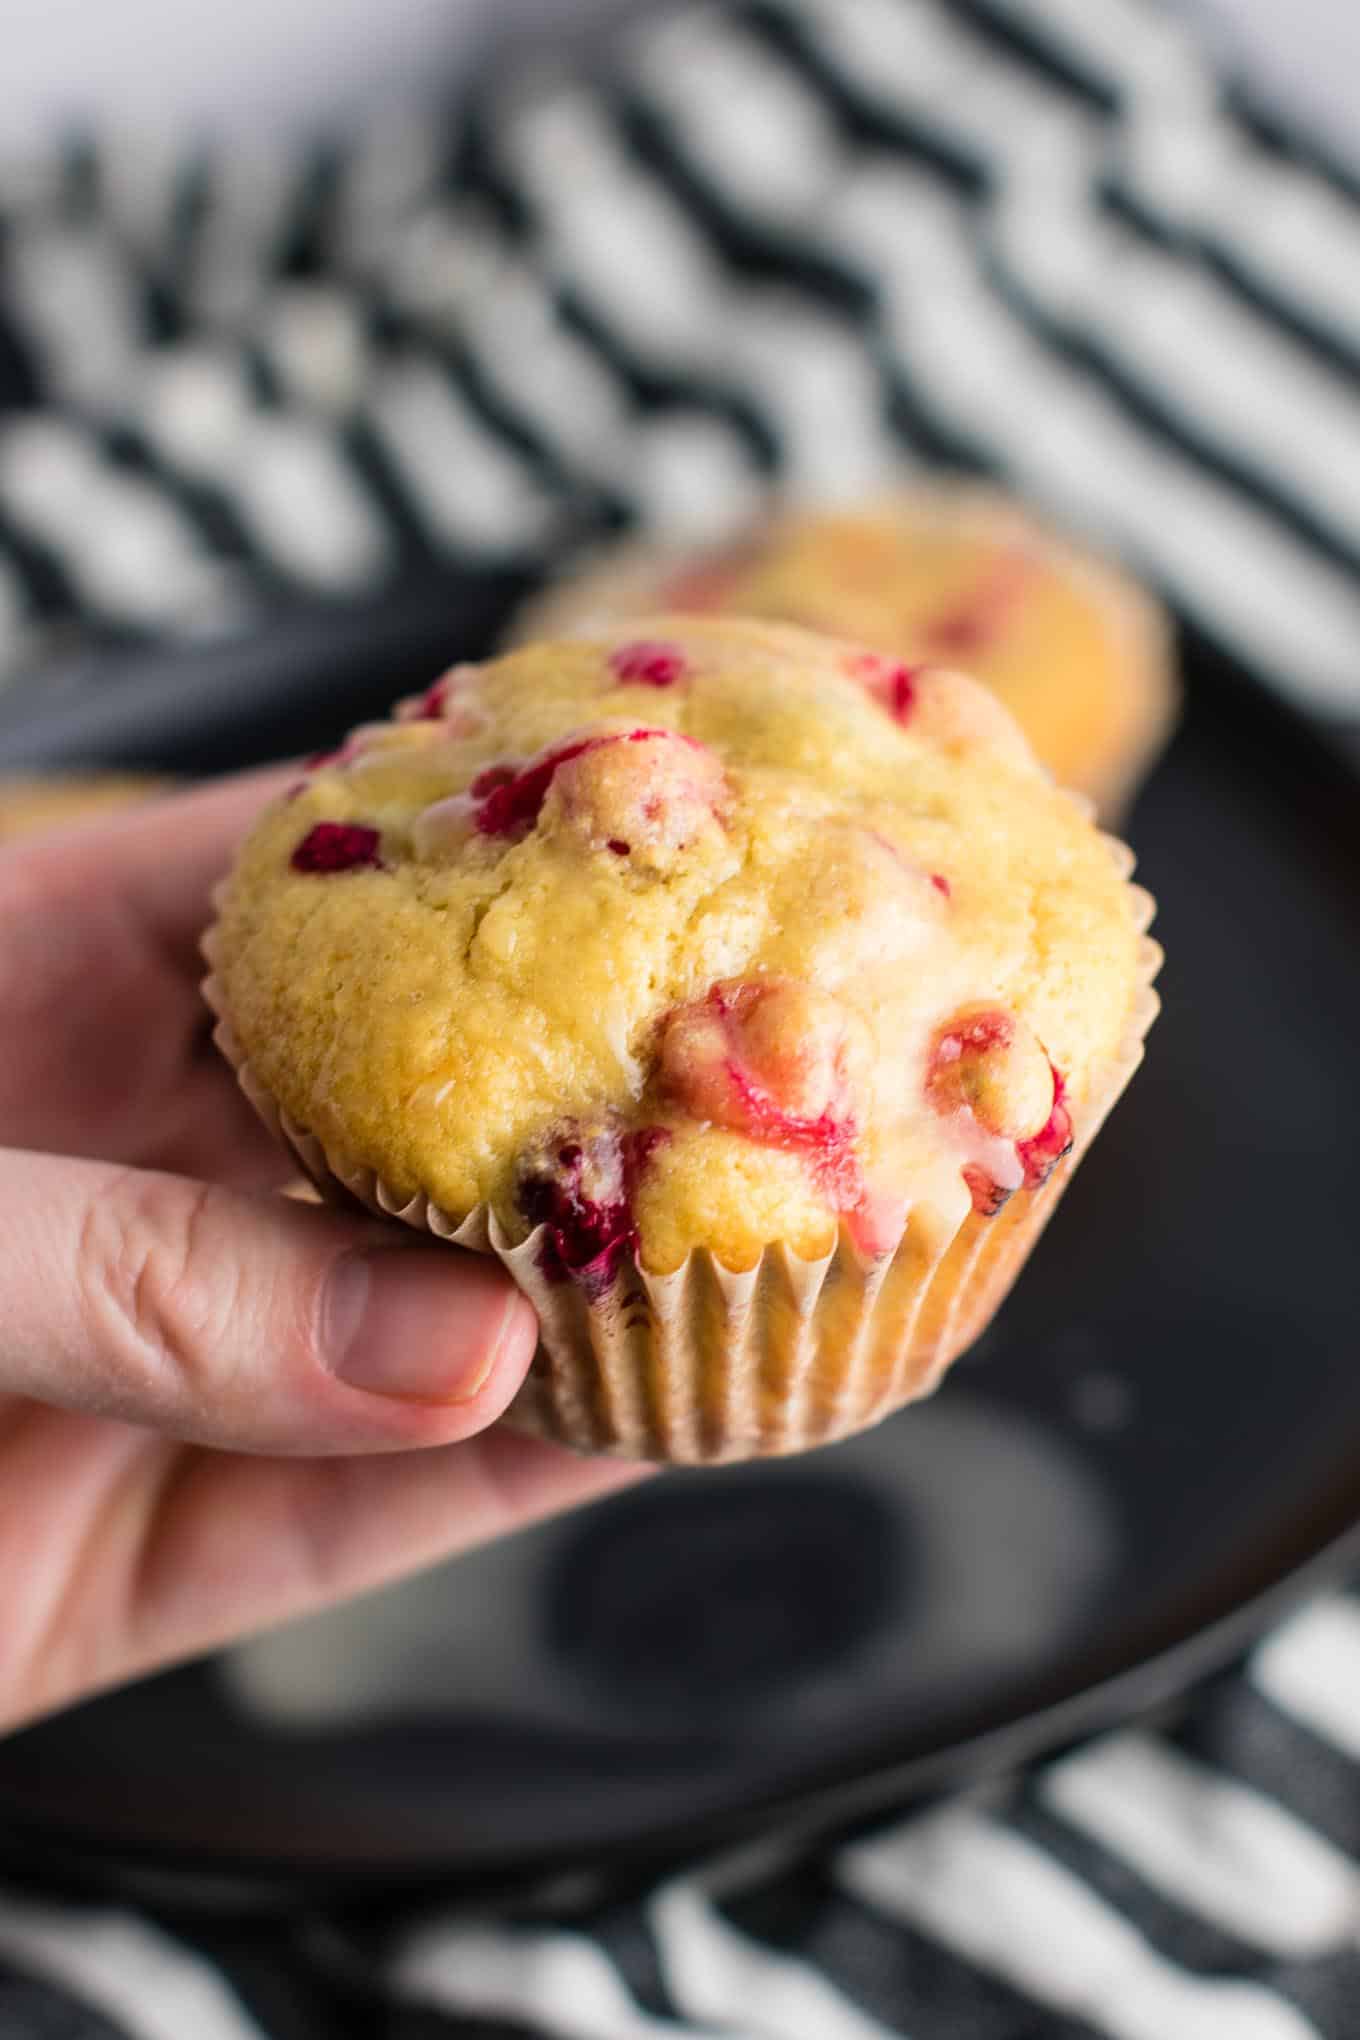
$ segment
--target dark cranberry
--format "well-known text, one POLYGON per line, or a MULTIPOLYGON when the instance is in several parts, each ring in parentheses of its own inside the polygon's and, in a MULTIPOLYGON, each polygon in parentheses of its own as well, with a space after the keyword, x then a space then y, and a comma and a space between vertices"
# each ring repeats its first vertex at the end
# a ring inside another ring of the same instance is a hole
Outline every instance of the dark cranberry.
POLYGON ((523 832, 533 826, 546 797, 554 775, 560 765, 584 751, 592 740, 580 739, 547 754, 517 773, 492 781, 491 772, 501 773, 505 768, 491 768, 474 783, 473 794, 484 801, 477 815, 477 827, 481 833, 491 836, 523 832))
MULTIPOLYGON (((961 1010, 935 1037, 928 1066, 926 1095, 940 1113, 973 1122, 991 1137, 1012 1143, 1025 1187, 1038 1188, 1071 1144, 1072 1130, 1063 1080, 1029 1026, 1007 1010, 982 1004, 961 1010)), ((968 1164, 962 1169, 977 1212, 991 1217, 1010 1193, 994 1183, 980 1165, 968 1164)))
POLYGON ((1039 1187, 1045 1182, 1055 1166, 1071 1149, 1073 1142, 1073 1127, 1070 1111, 1065 1101, 1066 1091, 1065 1081, 1059 1071, 1051 1065, 1054 1085, 1054 1101, 1050 1118, 1037 1135, 1017 1143, 1017 1153, 1025 1173, 1025 1185, 1031 1189, 1039 1187))
POLYGON ((316 823, 294 849, 290 861, 292 868, 298 872, 314 874, 334 874, 357 868, 380 866, 378 830, 367 825, 324 821, 316 823))
POLYGON ((616 677, 622 684, 643 684, 658 688, 669 688, 684 676, 687 666, 685 654, 677 645, 655 641, 641 640, 624 645, 612 653, 609 663, 616 677))
POLYGON ((583 1130, 579 1138, 551 1140, 521 1157, 517 1186, 518 1208, 531 1226, 545 1228, 539 1251, 539 1266, 549 1281, 575 1280, 593 1302, 614 1282, 622 1259, 638 1245, 631 1204, 640 1174, 657 1145, 668 1137, 664 1129, 655 1127, 623 1131, 610 1122, 583 1130))
POLYGON ((970 1192, 974 1211, 979 1215, 990 1218, 996 1216, 1009 1200, 1012 1193, 991 1179, 981 1167, 973 1164, 964 1165, 961 1174, 970 1192))
POLYGON ((450 687, 450 676, 446 675, 434 683, 421 698, 411 719, 416 720, 437 720, 441 718, 445 707, 450 687))
POLYGON ((900 723, 906 722, 915 704, 916 692, 916 682, 914 672, 905 665, 900 665, 893 674, 891 685, 891 709, 895 719, 900 723))
POLYGON ((491 836, 523 833, 534 825, 557 771, 571 760, 608 744, 641 742, 658 739, 702 749, 694 740, 670 731, 640 728, 619 732, 602 732, 577 738, 544 753, 517 771, 502 765, 490 767, 473 783, 472 793, 483 802, 476 816, 477 829, 491 836))
POLYGON ((918 676, 922 668, 870 652, 854 654, 849 663, 849 671, 901 725, 908 721, 916 704, 918 676))

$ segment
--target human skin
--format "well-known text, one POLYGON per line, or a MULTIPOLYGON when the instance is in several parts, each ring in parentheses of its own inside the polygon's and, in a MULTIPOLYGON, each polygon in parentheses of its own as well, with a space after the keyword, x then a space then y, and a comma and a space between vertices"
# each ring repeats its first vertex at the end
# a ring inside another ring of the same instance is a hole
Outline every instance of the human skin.
POLYGON ((0 849, 0 1277, 6 1302, 0 1369, 0 1732, 155 1667, 384 1582, 620 1485, 635 1469, 576 1457, 495 1425, 529 1367, 537 1335, 533 1313, 493 1260, 407 1240, 380 1223, 279 1198, 288 1162, 251 1113, 210 1039, 197 949, 214 885, 258 807, 286 782, 269 772, 245 776, 54 836, 0 849))

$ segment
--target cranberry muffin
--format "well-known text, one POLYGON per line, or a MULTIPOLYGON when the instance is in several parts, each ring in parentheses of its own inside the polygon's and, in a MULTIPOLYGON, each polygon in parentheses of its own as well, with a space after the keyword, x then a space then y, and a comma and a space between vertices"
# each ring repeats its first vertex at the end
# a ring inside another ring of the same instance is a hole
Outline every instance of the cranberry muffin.
POLYGON ((539 599, 522 617, 517 634, 528 638, 566 634, 583 623, 660 609, 737 614, 793 622, 867 644, 910 662, 963 667, 1005 702, 1058 782, 1088 794, 1106 819, 1118 817, 1170 732, 1177 698, 1168 621, 1156 603, 1123 576, 1062 540, 1000 493, 965 484, 940 484, 855 510, 791 511, 719 553, 679 558, 641 549, 615 551, 539 599))
POLYGON ((906 665, 792 626, 663 615, 456 669, 429 693, 315 762, 253 830, 223 891, 208 951, 220 1038, 251 1096, 323 1185, 338 1183, 373 1207, 504 1260, 541 1311, 543 1346, 512 1419, 585 1448, 680 1461, 787 1451, 845 1434, 928 1388, 991 1314, 1098 1123, 1132 1070, 1152 1011, 1148 897, 1128 884, 1129 856, 1050 783, 1000 701, 961 674, 906 665))

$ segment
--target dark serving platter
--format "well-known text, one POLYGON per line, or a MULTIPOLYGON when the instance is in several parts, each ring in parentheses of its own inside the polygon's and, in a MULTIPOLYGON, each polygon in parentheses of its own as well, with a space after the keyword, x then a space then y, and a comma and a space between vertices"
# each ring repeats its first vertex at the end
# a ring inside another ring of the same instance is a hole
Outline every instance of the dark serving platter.
MULTIPOLYGON (((1346 766, 1278 703, 1199 644, 1187 646, 1187 717, 1129 824, 1169 958, 1147 1064, 1087 1162, 999 1321, 932 1401, 847 1444, 790 1463, 670 1476, 332 1614, 77 1708, 0 1744, 0 1854, 29 1866, 208 1898, 282 1898, 436 1876, 449 1886, 526 1885, 572 1867, 610 1875, 768 1830, 844 1823, 902 1796, 961 1784, 1135 1711, 1158 1705, 1239 1650, 1288 1597, 1360 1557, 1360 1427, 1354 1165, 1360 1110, 1353 1074, 1360 999, 1360 802, 1346 766)), ((313 744, 486 643, 519 584, 448 580, 391 606, 300 619, 266 640, 81 672, 0 708, 0 765, 117 758, 200 771, 313 744)))

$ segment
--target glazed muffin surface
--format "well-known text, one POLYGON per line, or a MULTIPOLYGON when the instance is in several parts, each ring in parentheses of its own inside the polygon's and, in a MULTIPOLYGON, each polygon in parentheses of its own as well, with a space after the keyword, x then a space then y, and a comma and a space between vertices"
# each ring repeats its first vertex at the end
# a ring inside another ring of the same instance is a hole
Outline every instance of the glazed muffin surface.
POLYGON ((270 1095, 343 1166, 372 1170, 397 1197, 423 1193, 454 1218, 485 1205, 512 1242, 541 1229, 546 1270, 598 1291, 626 1252, 662 1275, 705 1247, 727 1268, 750 1268, 774 1242, 812 1260, 845 1235, 866 1258, 896 1249, 909 1207, 934 1209, 943 1236, 1042 1179, 1067 1147, 1088 1099, 1101 1099, 1131 1023, 1140 926, 1113 847, 1046 778, 996 699, 956 673, 908 666, 792 627, 662 615, 455 671, 396 721, 360 730, 266 813, 247 843, 221 902, 214 967, 241 1051, 270 1095))
POLYGON ((728 613, 793 622, 906 658, 963 668, 994 691, 1017 718, 1038 755, 1060 782, 1087 792, 1106 814, 1117 811, 1167 732, 1176 698, 1168 626, 1157 605, 1123 576, 1058 538, 1033 516, 1000 493, 972 485, 939 485, 902 493, 858 509, 790 511, 725 550, 685 560, 623 550, 552 591, 527 613, 530 634, 559 634, 578 624, 655 608, 728 613))

